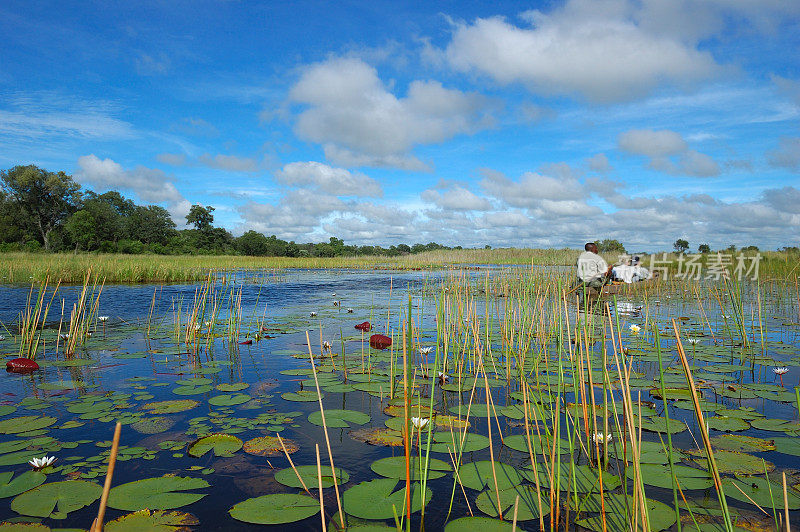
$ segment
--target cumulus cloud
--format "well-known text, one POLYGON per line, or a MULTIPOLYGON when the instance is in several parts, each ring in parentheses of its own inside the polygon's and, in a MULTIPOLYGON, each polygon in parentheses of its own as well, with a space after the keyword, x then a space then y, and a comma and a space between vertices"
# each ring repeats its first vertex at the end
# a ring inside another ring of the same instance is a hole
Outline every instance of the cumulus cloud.
POLYGON ((800 190, 791 186, 787 186, 779 189, 769 189, 764 191, 763 196, 767 203, 779 211, 787 213, 800 214, 800 190))
POLYGON ((377 181, 362 173, 352 172, 342 168, 335 168, 319 162, 310 161, 308 162, 295 162, 285 165, 280 171, 276 172, 275 177, 281 183, 292 186, 306 186, 311 185, 329 194, 344 196, 381 196, 384 192, 377 181))
POLYGON ((607 157, 604 153, 599 153, 587 159, 586 162, 590 170, 601 173, 605 173, 609 172, 613 169, 607 157))
POLYGON ((93 154, 78 157, 79 171, 75 173, 75 179, 83 185, 92 187, 97 193, 112 190, 133 192, 142 202, 166 204, 175 219, 179 219, 187 213, 189 208, 189 203, 177 189, 171 176, 158 169, 153 169, 141 166, 131 169, 125 169, 118 163, 109 158, 101 159, 93 154))
POLYGON ((482 95, 445 88, 437 81, 411 81, 404 97, 398 97, 387 89, 374 68, 357 58, 332 58, 307 67, 298 81, 290 90, 290 100, 306 107, 297 117, 295 132, 301 138, 324 145, 327 152, 343 158, 358 158, 375 166, 395 166, 397 161, 410 157, 409 153, 416 145, 440 143, 460 134, 471 133, 490 125, 487 100, 482 95))
POLYGON ((483 169, 484 178, 480 182, 482 189, 492 196, 510 205, 517 207, 537 207, 541 200, 566 201, 581 199, 586 195, 583 185, 573 176, 553 177, 532 172, 527 172, 522 175, 519 180, 513 180, 501 173, 490 169, 483 169))
POLYGON ((491 209, 491 204, 487 199, 477 195, 462 185, 457 183, 445 184, 434 189, 429 189, 422 192, 421 196, 423 200, 435 204, 442 209, 462 211, 475 211, 473 210, 485 211, 491 209))
POLYGON ((618 135, 618 146, 621 150, 634 155, 642 155, 649 158, 648 166, 652 169, 675 175, 685 175, 697 177, 711 177, 719 175, 721 171, 720 165, 708 155, 689 149, 688 145, 679 133, 669 130, 643 130, 630 130, 618 135))
POLYGON ((536 10, 523 13, 524 26, 515 25, 500 17, 479 18, 470 23, 456 24, 451 41, 444 52, 447 62, 456 70, 483 74, 502 84, 520 82, 534 92, 551 95, 575 94, 593 102, 613 102, 627 100, 645 95, 664 82, 679 85, 689 84, 714 77, 722 70, 710 53, 698 49, 695 42, 680 39, 668 32, 655 33, 635 16, 642 13, 637 3, 625 1, 594 2, 587 0, 570 0, 566 4, 546 12, 536 10))
POLYGON ((767 153, 767 159, 770 165, 777 167, 784 168, 796 171, 800 170, 800 137, 785 137, 780 139, 779 148, 767 153))
POLYGON ((203 154, 198 159, 199 164, 213 168, 227 171, 238 172, 255 172, 258 168, 257 162, 253 158, 240 157, 232 155, 217 154, 213 156, 209 154, 203 154))

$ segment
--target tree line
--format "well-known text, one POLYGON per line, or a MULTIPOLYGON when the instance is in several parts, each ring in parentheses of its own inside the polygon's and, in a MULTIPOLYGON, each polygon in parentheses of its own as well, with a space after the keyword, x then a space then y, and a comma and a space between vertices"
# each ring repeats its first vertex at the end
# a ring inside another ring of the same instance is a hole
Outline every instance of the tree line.
POLYGON ((260 256, 317 257, 368 255, 392 256, 441 249, 457 249, 435 243, 407 245, 401 244, 388 247, 347 245, 340 239, 331 237, 327 243, 296 243, 250 230, 237 238, 222 227, 214 226, 213 206, 193 205, 185 219, 190 229, 179 230, 166 209, 157 205, 139 205, 115 191, 98 194, 90 190, 84 190, 65 172, 51 172, 33 165, 26 165, 0 171, 0 251, 79 251, 138 254, 143 253, 166 254, 234 254, 260 256))

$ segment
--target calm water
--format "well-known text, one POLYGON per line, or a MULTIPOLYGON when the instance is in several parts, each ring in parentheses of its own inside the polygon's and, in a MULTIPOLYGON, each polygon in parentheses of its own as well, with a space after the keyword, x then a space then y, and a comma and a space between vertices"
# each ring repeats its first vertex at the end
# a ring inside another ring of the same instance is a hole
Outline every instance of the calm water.
MULTIPOLYGON (((414 319, 421 328, 420 345, 436 344, 436 287, 449 276, 467 277, 477 285, 502 272, 496 268, 454 273, 332 270, 294 271, 271 275, 239 274, 216 286, 221 293, 241 295, 242 322, 239 342, 265 328, 265 337, 247 345, 203 338, 196 356, 175 338, 174 322, 179 310, 184 323, 199 284, 156 286, 104 286, 97 315, 110 316, 74 355, 83 365, 63 365, 63 353, 53 354, 63 301, 65 323, 80 288, 61 287, 49 313, 40 371, 28 376, 5 374, 0 385, 1 404, 10 407, 0 421, 22 416, 53 416, 57 421, 41 430, 12 429, 0 437, 0 444, 29 439, 31 457, 49 454, 59 459, 47 473, 47 483, 80 478, 102 484, 103 474, 96 469, 118 418, 124 421, 121 444, 133 449, 117 464, 113 485, 169 474, 205 479, 211 486, 190 491, 208 494, 199 501, 179 508, 199 518, 198 530, 264 529, 232 519, 227 510, 247 498, 276 493, 299 493, 275 481, 274 472, 289 466, 285 456, 256 456, 240 450, 222 459, 210 452, 197 459, 186 454, 186 445, 205 433, 227 432, 245 441, 277 432, 300 447, 291 457, 296 465, 315 465, 314 444, 319 443, 324 465, 327 461, 322 428, 306 421, 309 414, 319 411, 317 401, 300 402, 283 399, 283 393, 314 389, 309 375, 286 374, 287 370, 310 369, 305 335, 308 330, 315 354, 324 340, 338 353, 344 343, 345 356, 336 357, 336 378, 322 372, 323 387, 345 382, 341 369, 345 364, 353 377, 348 383, 357 385, 362 366, 375 365, 375 382, 388 382, 388 357, 369 349, 367 337, 354 329, 354 325, 368 319, 379 333, 399 334, 411 294, 414 319), (154 428, 142 423, 155 418, 142 407, 147 403, 179 399, 197 400, 198 406, 182 412, 159 415, 163 424, 154 428), (247 394, 238 405, 214 406, 215 396, 247 394), (186 395, 187 379, 210 390, 186 395), (144 335, 154 291, 156 295, 149 339, 144 335), (95 408, 78 399, 97 396, 105 406, 95 408), (253 418, 269 413, 269 421, 254 425, 253 418), (245 383, 241 390, 230 391, 223 385, 245 383)), ((710 331, 721 337, 728 320, 715 302, 705 300, 702 312, 689 294, 659 295, 638 315, 620 317, 625 344, 640 349, 643 335, 628 331, 629 324, 646 325, 644 312, 665 331, 672 318, 681 318, 682 327, 698 339, 686 349, 696 354, 696 371, 710 383, 703 398, 729 409, 749 408, 767 418, 797 422, 797 405, 771 388, 757 397, 734 398, 724 389, 754 382, 772 387, 780 383, 771 368, 778 364, 790 367, 783 377, 786 392, 792 394, 798 379, 798 334, 796 305, 789 299, 766 300, 765 354, 775 361, 741 362, 735 341, 712 338, 710 331), (725 363, 749 367, 714 373, 714 365, 725 363)), ((354 430, 385 427, 390 399, 374 391, 325 391, 325 409, 347 409, 369 414, 369 422, 349 428, 328 428, 335 464, 348 472, 351 480, 339 488, 341 493, 363 481, 379 478, 369 467, 376 459, 403 455, 403 448, 369 445, 351 437, 354 430)), ((8 354, 17 350, 12 337, 18 312, 25 307, 28 287, 1 287, 0 318, 8 331, 0 345, 8 354)), ((424 517, 427 530, 444 528, 453 490, 453 474, 428 482, 434 494, 424 517)), ((674 447, 690 449, 699 438, 693 412, 684 406, 670 409, 671 418, 685 422, 689 429, 673 435, 674 447)), ((58 518, 46 517, 41 522, 52 527, 88 527, 97 511, 97 502, 58 518)), ((469 401, 469 392, 442 391, 438 386, 433 391, 437 411, 443 412, 469 401)), ((528 456, 494 441, 495 459, 517 468, 529 463, 528 456)), ((798 467, 798 455, 770 451, 751 455, 765 458, 779 469, 798 467)), ((486 300, 494 312, 509 302, 475 291, 475 312, 483 328, 486 300)), ((751 428, 733 433, 764 438, 797 437, 800 425, 790 430, 768 431, 751 428)), ((491 389, 496 408, 517 403, 507 396, 519 386, 504 384, 491 389)), ((658 365, 647 355, 633 365, 635 376, 652 380, 658 365)), ((291 524, 274 525, 275 530, 321 529, 319 514, 291 524)), ((519 420, 500 414, 500 427, 505 437, 525 432, 519 420)), ((450 519, 470 515, 460 488, 456 488, 450 519)), ((673 351, 664 352, 671 383, 680 383, 679 364, 673 351)), ((213 330, 224 335, 230 299, 223 299, 213 330)), ((648 497, 671 503, 673 491, 647 486, 648 497)), ((8 497, 0 501, 0 519, 19 518, 8 497)), ((486 417, 472 417, 470 432, 488 435, 486 417)), ((686 491, 692 499, 715 500, 714 489, 686 491)), ((0 471, 20 474, 31 468, 24 463, 5 463, 0 471)), ((325 489, 326 512, 337 512, 333 488, 325 489)), ((488 449, 465 454, 464 462, 489 459, 488 449)), ((474 503, 478 491, 466 489, 472 511, 481 516, 474 503)), ((127 512, 108 508, 106 522, 127 512)), ((756 509, 751 505, 730 501, 746 513, 756 509)), ((658 432, 644 432, 644 439, 658 442, 658 432)), ((479 389, 474 403, 486 403, 486 394, 479 389)), ((432 457, 449 462, 447 453, 431 453, 432 457)), ((642 399, 650 400, 649 387, 642 385, 642 399)), ((520 526, 536 529, 539 521, 527 521, 520 526)), ((645 303, 635 298, 624 299, 635 306, 645 303)), ((426 384, 421 390, 424 397, 432 391, 426 384)), ((712 437, 727 434, 712 429, 712 437)), ((6 462, 21 462, 12 455, 6 462)))

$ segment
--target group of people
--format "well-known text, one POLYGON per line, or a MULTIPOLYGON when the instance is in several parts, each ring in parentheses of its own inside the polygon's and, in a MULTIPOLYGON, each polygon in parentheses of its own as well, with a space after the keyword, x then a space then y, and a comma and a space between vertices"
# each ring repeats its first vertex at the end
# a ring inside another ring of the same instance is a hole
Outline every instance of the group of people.
POLYGON ((585 250, 578 258, 576 265, 578 281, 584 286, 600 291, 604 285, 612 281, 620 281, 628 284, 648 279, 652 276, 649 271, 640 265, 640 260, 639 256, 627 257, 618 264, 609 265, 600 255, 596 242, 585 243, 585 250))

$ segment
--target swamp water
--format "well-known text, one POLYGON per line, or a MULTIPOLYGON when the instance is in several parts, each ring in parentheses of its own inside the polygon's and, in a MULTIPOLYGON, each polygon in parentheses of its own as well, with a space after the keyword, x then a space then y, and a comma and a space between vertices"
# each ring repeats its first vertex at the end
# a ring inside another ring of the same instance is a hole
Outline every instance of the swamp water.
MULTIPOLYGON (((586 316, 562 296, 565 276, 543 270, 493 269, 461 272, 410 272, 327 270, 227 274, 205 284, 154 286, 104 286, 86 321, 92 336, 82 335, 73 354, 64 354, 70 311, 82 288, 59 286, 35 357, 42 369, 30 375, 5 374, 0 393, 0 530, 87 529, 96 515, 115 422, 124 424, 105 520, 107 530, 298 530, 321 529, 316 444, 319 448, 326 528, 337 530, 340 504, 349 530, 405 527, 406 479, 411 478, 411 529, 509 530, 565 528, 583 530, 678 529, 677 518, 686 530, 785 530, 785 498, 791 522, 800 521, 800 434, 795 387, 800 363, 798 301, 790 285, 668 284, 616 297, 586 316), (713 476, 696 410, 702 411, 718 475, 713 476), (368 338, 377 332, 395 339, 390 350, 371 349, 368 338), (27 460, 46 455, 58 458, 54 464, 34 473, 27 460), (689 387, 678 348, 674 320, 695 386, 689 387), (404 427, 410 426, 410 459, 406 470, 404 427), (316 386, 321 390, 327 431, 323 428, 316 386), (354 325, 370 321, 373 331, 360 333, 354 325), (314 379, 306 332, 317 364, 314 379), (284 447, 311 494, 304 491, 284 447), (335 486, 328 452, 338 469, 335 486), (716 480, 727 496, 721 505, 716 480)), ((17 319, 29 300, 27 287, 2 287, 0 319, 8 330, 0 344, 8 359, 18 356, 17 319)))

